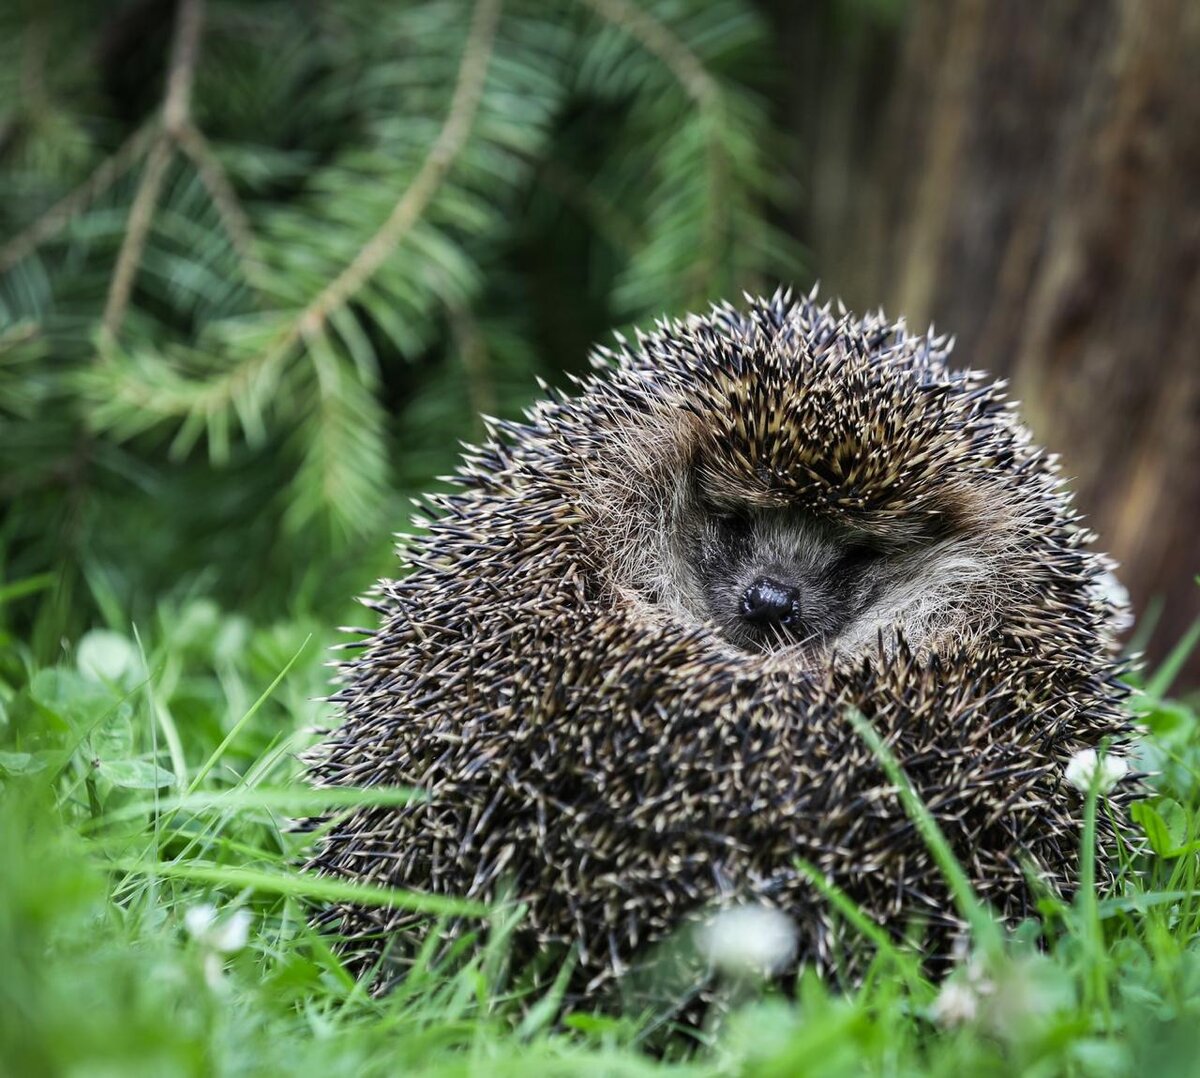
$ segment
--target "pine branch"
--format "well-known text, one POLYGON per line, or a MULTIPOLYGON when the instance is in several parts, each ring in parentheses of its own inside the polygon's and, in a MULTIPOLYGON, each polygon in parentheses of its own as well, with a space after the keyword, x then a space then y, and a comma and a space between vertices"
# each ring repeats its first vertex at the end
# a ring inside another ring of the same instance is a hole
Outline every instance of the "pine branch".
POLYGON ((332 312, 345 306, 401 244, 420 219, 467 140, 481 98, 501 9, 501 0, 479 0, 475 8, 470 33, 459 69, 447 117, 413 181, 396 204, 384 225, 368 241, 342 273, 305 307, 277 347, 281 352, 290 349, 301 336, 320 330, 332 312))
POLYGON ((338 355, 335 344, 324 331, 305 342, 317 384, 312 414, 296 430, 301 464, 289 488, 284 523, 292 533, 301 533, 319 521, 331 527, 334 541, 374 529, 387 503, 388 470, 384 412, 371 386, 364 384, 351 363, 338 355))
POLYGON ((106 191, 146 153, 147 148, 158 136, 159 122, 155 119, 141 126, 112 154, 97 166, 90 176, 46 211, 41 217, 0 247, 0 273, 6 272, 44 243, 56 236, 83 210, 106 191))
POLYGON ((191 94, 203 20, 204 0, 180 0, 168 71, 166 97, 163 109, 163 124, 149 154, 138 189, 131 207, 127 227, 110 283, 101 324, 100 353, 105 356, 118 335, 129 301, 167 169, 173 155, 175 138, 189 121, 191 94))
POLYGON ((688 290, 699 294, 706 292, 715 272, 730 224, 725 194, 729 173, 726 149, 720 136, 723 125, 723 100, 719 84, 707 70, 698 56, 668 27, 646 10, 627 0, 580 0, 583 4, 613 26, 626 33, 664 64, 696 106, 705 134, 707 149, 705 157, 709 194, 704 210, 704 243, 691 271, 691 276, 699 285, 688 290))
POLYGON ((661 60, 700 109, 707 109, 719 96, 719 86, 693 51, 666 26, 647 11, 626 0, 580 0, 583 4, 614 26, 629 34, 649 52, 661 60))
MULTIPOLYGON (((482 96, 501 11, 501 0, 478 0, 445 121, 416 174, 387 219, 340 274, 307 305, 287 331, 274 353, 282 358, 301 337, 317 376, 317 406, 286 520, 291 529, 301 529, 320 512, 328 513, 330 523, 343 532, 362 531, 378 514, 383 501, 386 471, 383 425, 377 400, 345 364, 337 362, 325 330, 326 322, 337 315, 397 249, 422 216, 467 141, 482 96), (312 489, 321 494, 315 504, 305 494, 312 489)), ((471 357, 486 362, 476 349, 471 357)))
MULTIPOLYGON (((173 455, 182 456, 205 426, 211 434, 228 426, 224 418, 232 407, 238 412, 244 429, 253 433, 256 441, 265 433, 260 416, 278 385, 283 354, 260 346, 251 350, 250 358, 239 363, 217 377, 205 379, 180 373, 159 355, 148 357, 129 357, 114 371, 97 369, 89 387, 92 403, 90 419, 97 428, 112 430, 118 438, 128 438, 167 419, 185 419, 173 448, 173 455)), ((265 340, 278 339, 278 331, 269 319, 263 327, 265 340)), ((214 448, 213 457, 219 460, 224 456, 214 448)), ((114 348, 113 359, 123 354, 114 348)))
POLYGON ((175 134, 181 152, 192 162, 219 216, 222 225, 242 263, 243 273, 248 281, 253 281, 262 271, 256 252, 256 242, 249 220, 225 171, 202 132, 189 120, 175 134))
POLYGON ((326 322, 349 303, 409 235, 419 221, 466 142, 480 102, 500 14, 501 0, 478 0, 446 117, 410 185, 396 202, 384 224, 368 239, 344 269, 275 334, 266 348, 253 351, 218 377, 201 380, 158 375, 152 385, 135 379, 123 379, 111 389, 102 414, 112 405, 133 406, 162 420, 174 416, 203 416, 209 420, 234 406, 250 387, 274 384, 299 347, 323 332, 326 322))

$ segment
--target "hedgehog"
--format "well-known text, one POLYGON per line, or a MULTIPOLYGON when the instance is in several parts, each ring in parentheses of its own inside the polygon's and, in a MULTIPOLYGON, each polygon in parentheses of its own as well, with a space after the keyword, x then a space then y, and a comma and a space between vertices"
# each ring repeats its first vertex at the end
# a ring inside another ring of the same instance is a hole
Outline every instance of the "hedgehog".
MULTIPOLYGON (((942 829, 980 897, 1009 923, 1033 912, 1040 894, 1070 895, 1076 882, 1082 796, 1061 781, 1068 757, 1127 733, 1110 566, 1073 507, 1055 459, 1034 444, 999 381, 948 365, 952 342, 875 313, 859 319, 812 292, 721 305, 594 353, 594 372, 528 409, 522 422, 488 421, 487 441, 466 451, 450 493, 427 497, 421 534, 400 539, 405 574, 381 583, 368 601, 380 620, 340 665, 333 699, 339 722, 308 758, 311 781, 320 786, 408 785, 424 795, 405 807, 362 807, 324 829, 310 865, 324 875, 493 903, 518 898, 528 910, 512 944, 515 961, 570 953, 573 991, 597 1001, 703 911, 754 902, 786 913, 798 928, 790 965, 841 978, 864 966, 863 945, 814 889, 812 866, 890 934, 916 941, 930 962, 945 961, 964 930, 942 875, 852 715, 873 725, 942 829)), ((408 910, 333 904, 316 921, 337 933, 351 968, 397 978, 431 928, 408 910)), ((448 941, 466 929, 457 923, 436 927, 448 941)))

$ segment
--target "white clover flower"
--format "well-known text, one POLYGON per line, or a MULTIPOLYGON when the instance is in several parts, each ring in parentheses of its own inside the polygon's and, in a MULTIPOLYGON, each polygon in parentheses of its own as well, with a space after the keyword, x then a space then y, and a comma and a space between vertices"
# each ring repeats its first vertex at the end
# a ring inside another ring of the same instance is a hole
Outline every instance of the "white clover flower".
POLYGON ((200 941, 204 939, 216 920, 216 908, 209 904, 198 904, 188 908, 184 915, 184 925, 189 935, 200 941))
POLYGON ((238 909, 217 924, 217 910, 211 904, 199 904, 189 908, 184 915, 185 929, 202 946, 217 952, 227 954, 236 952, 244 947, 248 938, 250 915, 245 909, 238 909))
POLYGON ((222 985, 223 961, 222 956, 235 953, 245 946, 248 939, 250 915, 246 909, 237 909, 218 923, 216 908, 209 904, 200 904, 187 908, 184 915, 184 924, 187 931, 203 951, 203 965, 205 980, 214 990, 222 985))
POLYGON ((719 911, 697 933, 698 949, 711 966, 728 975, 738 977, 768 977, 786 967, 796 954, 796 930, 793 921, 783 912, 765 905, 743 905, 719 911))
POLYGON ((1073 1005, 1073 990, 1068 978, 1042 955, 1014 957, 1001 956, 992 963, 985 962, 982 956, 975 956, 943 984, 935 1001, 929 1010, 929 1017, 940 1026, 947 1028, 971 1023, 1009 1042, 1017 1042, 1036 1034, 1037 1030, 1055 1014, 1073 1005))
POLYGON ((949 979, 942 985, 937 997, 930 1010, 930 1016, 935 1023, 944 1027, 954 1027, 974 1021, 978 1013, 980 1000, 976 990, 967 979, 949 979))
POLYGON ((238 909, 211 930, 208 937, 209 945, 215 951, 225 954, 235 953, 245 947, 249 936, 250 914, 246 909, 238 909))
POLYGON ((119 633, 110 630, 98 629, 87 632, 79 642, 76 651, 76 660, 79 671, 87 680, 95 682, 118 682, 127 674, 140 675, 143 669, 140 656, 134 644, 119 633))
POLYGON ((1067 975, 1043 955, 1032 955, 1005 961, 994 979, 993 993, 980 1010, 981 1023, 993 1034, 1012 1043, 1024 1041, 1038 1035, 1038 1031, 1058 1013, 1074 1004, 1074 990, 1067 975))
POLYGON ((1095 778, 1100 793, 1107 793, 1125 776, 1129 769, 1129 764, 1123 757, 1109 754, 1100 759, 1095 749, 1084 749, 1073 754, 1065 769, 1064 777, 1068 784, 1085 793, 1089 791, 1095 778))

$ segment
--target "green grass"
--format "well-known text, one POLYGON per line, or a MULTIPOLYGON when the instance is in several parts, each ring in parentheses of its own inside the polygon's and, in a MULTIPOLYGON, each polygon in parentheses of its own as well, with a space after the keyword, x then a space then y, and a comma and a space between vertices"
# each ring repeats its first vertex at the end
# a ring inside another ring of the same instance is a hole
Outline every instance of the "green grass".
MULTIPOLYGON (((689 1040, 678 1034, 665 1051, 653 1016, 604 1017, 577 1011, 558 1021, 558 996, 530 997, 505 961, 506 936, 521 913, 309 878, 295 867, 306 838, 289 829, 289 817, 347 804, 345 792, 315 794, 297 781, 297 756, 323 721, 328 632, 299 620, 259 629, 202 601, 162 611, 157 623, 129 637, 103 629, 74 643, 57 669, 36 669, 19 642, 9 640, 0 662, 0 1071, 13 1075, 520 1075, 797 1075, 814 1074, 1047 1075, 1194 1074, 1200 1072, 1200 724, 1195 708, 1167 698, 1169 675, 1147 680, 1153 691, 1135 701, 1145 760, 1157 773, 1136 817, 1154 852, 1121 858, 1118 894, 1083 893, 1072 906, 1046 898, 1041 921, 996 933, 934 829, 921 825, 981 943, 942 993, 923 979, 911 955, 877 934, 878 955, 859 991, 835 995, 812 975, 802 975, 793 1000, 743 992, 731 1012, 689 1040), (439 968, 426 953, 395 993, 374 1000, 305 923, 305 901, 351 898, 477 918, 492 927, 483 953, 439 968), (218 928, 249 918, 245 945, 222 952, 218 933, 187 931, 188 911, 215 906, 218 928), (976 1006, 974 1016, 955 1023, 945 1017, 955 994, 976 1006)), ((824 897, 852 925, 862 919, 839 891, 822 885, 824 897)), ((411 790, 350 794, 392 804, 416 795, 411 790)), ((1089 812, 1110 811, 1105 800, 1092 795, 1089 812)))

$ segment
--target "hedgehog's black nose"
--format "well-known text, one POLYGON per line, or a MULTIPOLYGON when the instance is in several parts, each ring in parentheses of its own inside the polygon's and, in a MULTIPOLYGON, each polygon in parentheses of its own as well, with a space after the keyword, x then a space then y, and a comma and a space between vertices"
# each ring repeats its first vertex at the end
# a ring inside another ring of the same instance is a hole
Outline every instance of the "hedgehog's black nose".
POLYGON ((801 611, 799 590, 767 577, 758 577, 744 592, 741 603, 741 613, 746 620, 761 625, 787 626, 798 622, 801 611))

